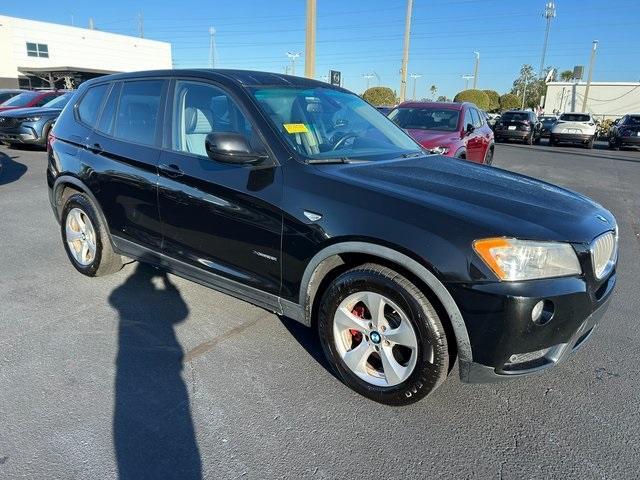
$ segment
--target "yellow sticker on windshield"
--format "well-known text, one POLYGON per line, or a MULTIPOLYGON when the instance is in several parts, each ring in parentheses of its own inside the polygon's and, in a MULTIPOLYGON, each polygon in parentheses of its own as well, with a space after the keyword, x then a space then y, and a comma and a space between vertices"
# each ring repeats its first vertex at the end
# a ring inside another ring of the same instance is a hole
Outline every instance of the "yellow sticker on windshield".
POLYGON ((302 133, 306 133, 309 131, 306 125, 305 124, 297 123, 292 123, 288 124, 282 124, 285 129, 289 134, 302 133))

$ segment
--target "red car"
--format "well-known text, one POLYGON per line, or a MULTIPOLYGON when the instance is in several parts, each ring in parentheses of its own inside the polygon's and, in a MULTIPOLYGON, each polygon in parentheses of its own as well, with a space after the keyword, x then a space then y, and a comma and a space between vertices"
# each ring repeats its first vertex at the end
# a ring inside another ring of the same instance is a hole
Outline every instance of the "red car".
POLYGON ((64 94, 66 91, 25 91, 11 98, 0 104, 0 112, 4 111, 17 109, 21 108, 40 107, 47 103, 58 96, 64 94))
POLYGON ((404 130, 427 150, 432 153, 469 160, 476 163, 491 165, 494 151, 494 141, 493 132, 487 123, 485 115, 473 103, 431 102, 403 102, 387 116, 404 130))

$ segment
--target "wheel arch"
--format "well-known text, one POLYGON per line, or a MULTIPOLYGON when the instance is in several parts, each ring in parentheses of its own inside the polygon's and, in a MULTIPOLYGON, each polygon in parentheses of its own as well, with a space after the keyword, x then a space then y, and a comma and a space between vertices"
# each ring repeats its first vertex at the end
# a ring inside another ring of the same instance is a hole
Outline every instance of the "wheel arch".
POLYGON ((346 264, 343 256, 354 255, 366 255, 371 262, 378 259, 388 266, 407 271, 428 288, 440 304, 446 314, 455 338, 458 356, 462 362, 472 362, 472 352, 468 332, 461 313, 453 298, 444 285, 431 271, 412 258, 392 248, 368 242, 358 241, 348 241, 331 245, 318 252, 309 262, 304 272, 300 286, 299 303, 302 307, 303 323, 311 326, 313 313, 323 281, 334 272, 346 264))

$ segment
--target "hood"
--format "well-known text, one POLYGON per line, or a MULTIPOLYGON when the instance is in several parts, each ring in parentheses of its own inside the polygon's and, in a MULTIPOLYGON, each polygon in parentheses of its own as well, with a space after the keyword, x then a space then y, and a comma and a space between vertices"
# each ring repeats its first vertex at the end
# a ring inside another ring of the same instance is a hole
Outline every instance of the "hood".
POLYGON ((350 183, 381 191, 391 196, 400 197, 426 207, 423 215, 413 213, 414 223, 428 222, 430 212, 451 217, 456 217, 462 221, 461 231, 465 230, 464 225, 474 226, 476 231, 481 229, 488 236, 510 236, 524 239, 558 241, 577 243, 591 242, 598 235, 615 227, 615 218, 604 208, 585 196, 532 178, 495 168, 437 155, 413 159, 385 161, 337 166, 331 171, 350 183))
POLYGON ((20 118, 28 116, 34 116, 38 115, 43 116, 54 116, 59 114, 63 109, 53 108, 34 107, 26 108, 22 107, 9 110, 2 113, 2 116, 14 118, 20 118))
POLYGON ((418 129, 405 129, 410 136, 424 147, 431 148, 439 146, 447 146, 460 140, 460 136, 459 132, 445 132, 432 130, 418 129))

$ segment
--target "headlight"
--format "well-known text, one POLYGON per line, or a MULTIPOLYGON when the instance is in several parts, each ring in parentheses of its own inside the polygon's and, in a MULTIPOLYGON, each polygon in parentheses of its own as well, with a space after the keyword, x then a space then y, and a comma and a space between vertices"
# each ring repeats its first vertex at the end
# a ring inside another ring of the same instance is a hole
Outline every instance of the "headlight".
POLYGON ((450 149, 449 147, 441 146, 437 146, 437 147, 432 148, 428 151, 431 152, 429 153, 442 155, 448 153, 450 149))
POLYGON ((36 122, 40 120, 42 118, 38 116, 33 116, 35 117, 29 117, 21 119, 22 122, 36 122))
POLYGON ((557 277, 581 274, 581 268, 576 254, 572 246, 566 243, 542 242, 503 238, 488 238, 474 241, 473 246, 475 251, 495 274, 503 281, 515 281, 557 277))

